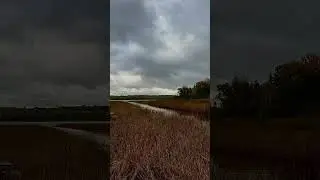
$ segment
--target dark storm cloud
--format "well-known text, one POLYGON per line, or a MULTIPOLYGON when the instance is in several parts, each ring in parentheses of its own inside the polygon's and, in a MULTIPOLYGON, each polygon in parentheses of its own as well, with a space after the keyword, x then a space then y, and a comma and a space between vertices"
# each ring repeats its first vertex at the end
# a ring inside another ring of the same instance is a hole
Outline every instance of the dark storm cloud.
POLYGON ((106 55, 107 49, 106 37, 108 30, 108 7, 106 2, 98 0, 94 1, 81 0, 76 2, 68 0, 46 1, 35 0, 26 2, 27 1, 0 1, 0 76, 1 80, 0 87, 1 96, 0 97, 1 105, 32 105, 45 106, 64 104, 106 104, 109 91, 108 87, 109 59, 106 55))
MULTIPOLYGON (((234 74, 238 73, 246 76, 250 79, 264 80, 268 77, 268 73, 272 70, 274 66, 297 58, 308 52, 312 52, 319 53, 320 27, 319 23, 320 19, 320 12, 317 10, 320 3, 317 1, 278 1, 274 0, 268 1, 261 1, 247 0, 243 1, 229 0, 224 1, 214 1, 211 11, 212 15, 211 34, 212 38, 211 65, 211 72, 216 74, 211 76, 229 80, 234 74)), ((212 82, 217 81, 213 77, 212 82)))
POLYGON ((112 42, 116 41, 125 42, 132 39, 139 41, 144 41, 141 38, 147 35, 151 35, 152 21, 152 14, 148 13, 144 7, 144 1, 128 0, 110 0, 110 16, 111 14, 110 21, 110 41, 112 42))
POLYGON ((143 94, 148 93, 176 93, 177 86, 188 85, 192 85, 197 81, 201 80, 209 76, 209 0, 203 0, 195 2, 191 0, 185 1, 178 0, 146 1, 112 0, 111 5, 110 40, 111 38, 111 93, 118 94, 118 92, 126 94, 131 93, 143 94))

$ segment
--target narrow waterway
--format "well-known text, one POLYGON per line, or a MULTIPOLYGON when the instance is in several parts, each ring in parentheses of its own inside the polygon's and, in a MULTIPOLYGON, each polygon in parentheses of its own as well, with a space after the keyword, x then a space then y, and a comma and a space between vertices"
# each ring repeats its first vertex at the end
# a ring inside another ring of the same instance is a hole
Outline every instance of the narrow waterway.
POLYGON ((3 125, 10 125, 14 126, 19 125, 25 126, 29 125, 33 125, 49 127, 53 128, 57 130, 65 132, 71 135, 77 136, 94 142, 99 144, 103 150, 107 150, 107 145, 109 144, 109 140, 110 138, 105 134, 93 133, 88 131, 70 128, 59 127, 57 126, 67 124, 69 125, 86 124, 90 125, 95 124, 99 124, 103 126, 110 122, 104 121, 61 121, 41 122, 2 122, 4 121, 0 122, 0 126, 3 125))
POLYGON ((67 133, 71 135, 78 136, 87 139, 91 141, 93 141, 100 145, 103 150, 107 150, 107 146, 110 142, 109 141, 109 137, 107 135, 95 133, 92 133, 88 131, 81 130, 69 128, 55 127, 53 127, 53 128, 67 133))
MULTIPOLYGON (((163 108, 160 108, 152 106, 145 104, 139 103, 132 101, 124 101, 130 104, 134 105, 141 108, 149 110, 153 112, 157 112, 161 113, 166 116, 182 116, 188 119, 189 118, 194 119, 198 119, 195 116, 187 115, 182 115, 178 112, 176 111, 163 108)), ((209 121, 203 121, 199 119, 198 120, 200 121, 206 130, 207 133, 210 134, 210 125, 209 121)))
POLYGON ((135 102, 131 101, 127 101, 127 103, 137 106, 141 108, 149 110, 155 112, 160 112, 164 114, 165 115, 169 116, 176 115, 180 115, 179 113, 175 111, 162 108, 160 108, 152 106, 145 104, 135 102))

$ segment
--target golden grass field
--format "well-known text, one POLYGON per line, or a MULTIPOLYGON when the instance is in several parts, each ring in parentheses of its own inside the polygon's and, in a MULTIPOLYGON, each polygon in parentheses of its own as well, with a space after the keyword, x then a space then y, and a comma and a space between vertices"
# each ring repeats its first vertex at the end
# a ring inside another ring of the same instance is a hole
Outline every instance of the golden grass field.
POLYGON ((100 149, 97 144, 64 133, 48 127, 26 126, 0 126, 0 140, 1 144, 0 153, 0 161, 8 161, 15 164, 21 171, 23 180, 60 180, 64 179, 69 180, 94 180, 107 179, 109 170, 107 167, 109 167, 109 153, 100 149))
POLYGON ((194 114, 203 118, 203 117, 207 119, 210 111, 210 101, 207 99, 193 99, 189 100, 181 99, 158 99, 160 100, 148 101, 142 101, 138 103, 142 103, 161 108, 169 109, 188 114, 194 114))
POLYGON ((160 179, 164 180, 169 179, 186 179, 199 180, 209 179, 210 169, 210 136, 203 125, 203 123, 197 119, 186 119, 181 116, 167 117, 162 114, 153 113, 130 104, 123 102, 110 102, 111 110, 114 114, 112 121, 110 133, 111 137, 110 153, 111 155, 111 179, 160 179))

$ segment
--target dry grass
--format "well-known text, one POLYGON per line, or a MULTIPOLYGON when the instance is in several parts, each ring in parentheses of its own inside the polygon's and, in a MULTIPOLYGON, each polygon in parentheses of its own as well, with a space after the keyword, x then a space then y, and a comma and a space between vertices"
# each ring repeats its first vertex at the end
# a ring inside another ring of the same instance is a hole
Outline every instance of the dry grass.
POLYGON ((205 99, 193 99, 189 100, 181 99, 158 99, 160 100, 150 101, 143 101, 139 102, 142 103, 161 108, 171 109, 177 111, 190 114, 195 114, 199 116, 204 116, 208 117, 208 116, 210 109, 210 104, 209 100, 205 99))
POLYGON ((72 136, 51 128, 32 126, 0 126, 0 140, 1 144, 0 153, 0 161, 8 161, 13 163, 22 171, 22 180, 60 180, 64 179, 69 180, 85 180, 90 179, 94 180, 107 179, 108 175, 108 168, 109 164, 108 153, 100 149, 97 144, 72 136))
POLYGON ((316 139, 320 138, 320 133, 319 129, 297 129, 288 125, 286 127, 281 123, 278 124, 274 122, 262 124, 251 122, 237 122, 239 123, 225 124, 214 124, 214 128, 212 142, 215 148, 227 148, 240 150, 247 151, 265 152, 265 155, 274 156, 278 156, 290 158, 295 157, 305 157, 310 155, 311 151, 316 151, 320 152, 320 146, 317 142, 316 139))
MULTIPOLYGON (((298 176, 297 173, 303 174, 306 169, 315 173, 320 170, 319 162, 320 164, 320 145, 317 143, 320 137, 320 133, 319 128, 307 126, 302 127, 298 127, 298 121, 294 120, 290 124, 289 120, 281 119, 283 120, 274 120, 269 123, 265 123, 261 124, 253 122, 244 122, 220 123, 214 122, 211 141, 213 149, 212 150, 215 160, 220 166, 230 170, 231 169, 237 170, 246 168, 247 169, 266 169, 272 172, 277 172, 277 176, 281 179, 291 177, 298 176)), ((258 171, 251 171, 251 173, 258 173, 258 171)))
POLYGON ((210 167, 210 138, 203 125, 199 120, 193 119, 185 119, 179 116, 173 117, 166 117, 161 114, 152 113, 124 102, 111 102, 111 111, 116 115, 112 118, 111 131, 111 179, 157 179, 161 180, 172 179, 189 179, 193 180, 200 179, 209 179, 210 167))

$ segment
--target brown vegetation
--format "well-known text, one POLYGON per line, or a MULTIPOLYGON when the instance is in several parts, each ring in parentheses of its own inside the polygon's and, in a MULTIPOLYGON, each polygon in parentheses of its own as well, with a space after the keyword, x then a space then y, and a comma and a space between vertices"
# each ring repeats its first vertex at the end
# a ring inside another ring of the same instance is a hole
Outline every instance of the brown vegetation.
POLYGON ((107 179, 108 175, 108 153, 100 149, 100 148, 97 144, 85 140, 48 127, 26 126, 0 126, 0 140, 1 144, 0 153, 0 161, 8 161, 16 165, 19 170, 21 171, 23 180, 64 179, 72 180, 91 179, 107 179))
POLYGON ((306 178, 306 173, 309 173, 311 177, 320 176, 313 174, 320 170, 319 161, 320 163, 320 146, 317 142, 320 136, 319 128, 315 126, 303 126, 301 120, 288 119, 290 120, 280 119, 274 119, 264 123, 259 123, 252 121, 247 121, 243 120, 238 122, 225 123, 212 122, 214 128, 211 141, 213 149, 212 150, 215 161, 221 167, 228 168, 230 173, 231 169, 237 170, 242 169, 252 170, 251 172, 253 173, 263 169, 276 174, 276 177, 282 179, 302 175, 306 178), (257 169, 254 171, 251 169, 257 169))
POLYGON ((186 119, 181 116, 167 117, 162 114, 153 113, 139 108, 124 102, 111 102, 111 111, 115 114, 112 119, 111 130, 111 179, 178 179, 209 179, 210 138, 209 134, 203 126, 202 122, 196 119, 186 119))
POLYGON ((255 81, 248 81, 246 78, 234 77, 232 81, 217 85, 217 94, 216 98, 219 102, 219 107, 212 108, 211 113, 212 133, 212 150, 216 163, 223 166, 227 169, 231 169, 235 166, 242 167, 264 167, 274 171, 280 171, 285 172, 277 179, 320 179, 320 146, 317 142, 320 136, 319 110, 320 104, 319 84, 320 76, 320 56, 313 54, 308 54, 296 60, 278 65, 271 71, 267 80, 263 82, 255 81))
POLYGON ((142 101, 138 103, 142 103, 161 108, 169 109, 177 111, 183 113, 188 114, 192 114, 197 116, 201 116, 201 118, 209 119, 208 118, 208 117, 210 109, 210 104, 209 99, 189 99, 191 100, 183 99, 165 99, 161 100, 147 101, 142 101))

